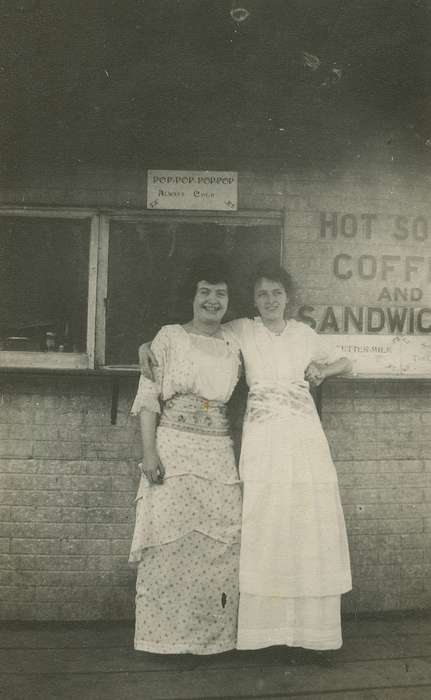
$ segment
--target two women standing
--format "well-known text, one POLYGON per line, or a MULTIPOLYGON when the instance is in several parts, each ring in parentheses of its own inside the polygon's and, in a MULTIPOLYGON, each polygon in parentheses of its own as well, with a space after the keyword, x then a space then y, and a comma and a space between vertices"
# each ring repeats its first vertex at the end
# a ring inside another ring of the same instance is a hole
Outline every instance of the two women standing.
MULTIPOLYGON (((233 562, 239 544, 239 495, 233 462, 232 446, 224 423, 226 451, 222 456, 213 440, 200 455, 200 468, 210 482, 228 484, 238 501, 228 503, 225 492, 214 510, 209 493, 198 525, 190 520, 190 541, 204 530, 206 536, 231 547, 228 558, 219 560, 221 577, 216 581, 213 597, 202 601, 200 621, 205 628, 204 614, 217 617, 214 606, 218 598, 223 611, 222 628, 227 622, 226 606, 228 598, 233 612, 228 636, 220 632, 223 648, 258 648, 279 644, 317 649, 332 649, 341 646, 340 596, 351 587, 348 547, 335 469, 306 380, 319 383, 327 376, 347 371, 350 363, 328 351, 323 338, 306 325, 284 318, 291 280, 281 267, 262 265, 253 279, 254 301, 260 316, 254 319, 239 319, 223 326, 218 325, 227 307, 214 303, 199 305, 198 300, 201 287, 213 294, 210 271, 198 273, 192 321, 184 327, 166 326, 151 345, 158 365, 156 381, 150 390, 161 394, 165 404, 157 433, 158 455, 163 467, 145 463, 140 493, 151 493, 147 505, 139 498, 134 540, 153 527, 142 518, 163 519, 164 491, 172 476, 184 470, 184 463, 194 464, 194 443, 184 444, 182 452, 164 449, 166 418, 172 400, 181 402, 182 420, 168 426, 171 431, 186 423, 183 407, 185 391, 204 401, 227 402, 236 382, 234 366, 239 367, 238 352, 240 348, 250 390, 244 427, 239 474, 244 485, 239 582, 240 592, 238 632, 236 639, 235 581, 231 581, 227 598, 227 578, 235 575, 233 562), (209 316, 198 316, 200 308, 213 319, 212 344, 218 339, 232 359, 230 389, 220 392, 221 369, 219 352, 209 351, 210 359, 196 356, 190 339, 186 348, 182 341, 207 327, 209 316), (172 382, 171 374, 189 361, 200 378, 205 365, 212 380, 211 388, 198 382, 183 384, 172 382), (160 337, 169 335, 170 366, 160 345, 160 337), (166 473, 163 486, 148 486, 165 468, 166 473), (213 531, 213 524, 223 521, 230 534, 213 531)), ((171 541, 177 576, 166 580, 158 599, 158 625, 166 625, 169 601, 164 602, 165 585, 177 587, 182 617, 197 620, 196 609, 186 609, 188 600, 177 572, 190 568, 181 549, 186 538, 179 530, 175 541, 171 541)), ((141 597, 151 598, 152 578, 144 563, 149 545, 144 542, 132 560, 140 561, 137 592, 137 640, 141 623, 141 597)), ((187 642, 174 648, 199 654, 219 651, 196 623, 187 642)), ((155 420, 141 417, 144 454, 154 454, 155 420)), ((201 552, 189 577, 200 585, 209 565, 203 554, 212 542, 200 540, 201 552)), ((180 499, 184 511, 196 512, 194 492, 181 493, 179 489, 172 492, 172 500, 180 499)), ((136 647, 154 652, 162 647, 137 642, 136 647)), ((166 648, 172 649, 173 628, 169 622, 166 648)), ((138 394, 151 383, 142 377, 138 394)), ((180 438, 171 435, 170 440, 177 444, 180 438)), ((215 582, 213 569, 208 576, 215 582)))

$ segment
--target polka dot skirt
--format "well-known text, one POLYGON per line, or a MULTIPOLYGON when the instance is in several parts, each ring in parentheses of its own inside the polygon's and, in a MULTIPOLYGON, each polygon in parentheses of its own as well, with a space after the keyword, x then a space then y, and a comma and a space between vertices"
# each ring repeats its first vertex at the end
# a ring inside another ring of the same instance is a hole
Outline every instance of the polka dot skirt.
POLYGON ((159 653, 184 653, 205 654, 218 653, 235 648, 237 631, 239 544, 229 545, 215 540, 197 532, 192 532, 179 540, 164 545, 146 549, 138 569, 136 592, 136 610, 135 649, 159 653))
POLYGON ((238 571, 241 513, 241 491, 230 438, 191 434, 168 428, 159 428, 157 435, 157 447, 166 471, 165 483, 150 486, 144 477, 138 491, 135 529, 129 561, 138 564, 136 595, 136 618, 135 649, 160 653, 184 653, 207 654, 220 652, 235 648, 237 629, 238 591, 238 571))

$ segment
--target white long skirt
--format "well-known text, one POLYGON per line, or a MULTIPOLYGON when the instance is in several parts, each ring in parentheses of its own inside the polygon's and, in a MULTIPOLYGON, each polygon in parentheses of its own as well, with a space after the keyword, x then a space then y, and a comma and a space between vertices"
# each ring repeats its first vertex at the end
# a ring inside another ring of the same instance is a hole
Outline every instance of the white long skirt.
POLYGON ((244 484, 241 551, 240 560, 240 589, 238 649, 259 648, 278 644, 316 649, 336 649, 342 645, 340 614, 341 594, 351 589, 350 564, 346 532, 335 469, 320 421, 313 409, 305 415, 293 415, 263 422, 250 422, 245 426, 240 463, 240 474, 244 484))
POLYGON ((329 596, 318 598, 309 597, 305 598, 291 598, 259 596, 244 593, 240 595, 237 648, 242 650, 261 648, 276 645, 298 646, 309 649, 318 650, 339 649, 342 644, 340 609, 340 595, 329 596))

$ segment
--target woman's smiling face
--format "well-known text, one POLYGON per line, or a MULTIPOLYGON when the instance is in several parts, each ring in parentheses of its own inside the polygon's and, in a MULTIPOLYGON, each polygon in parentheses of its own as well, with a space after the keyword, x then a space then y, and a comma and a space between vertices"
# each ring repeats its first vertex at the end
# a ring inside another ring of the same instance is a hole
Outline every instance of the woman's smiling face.
POLYGON ((213 322, 220 322, 227 311, 229 297, 227 284, 223 282, 212 284, 203 280, 198 282, 195 296, 193 302, 193 315, 194 319, 204 323, 213 322))
POLYGON ((284 318, 285 311, 288 298, 283 285, 279 282, 265 278, 261 278, 256 282, 254 290, 254 302, 262 319, 273 322, 284 318))

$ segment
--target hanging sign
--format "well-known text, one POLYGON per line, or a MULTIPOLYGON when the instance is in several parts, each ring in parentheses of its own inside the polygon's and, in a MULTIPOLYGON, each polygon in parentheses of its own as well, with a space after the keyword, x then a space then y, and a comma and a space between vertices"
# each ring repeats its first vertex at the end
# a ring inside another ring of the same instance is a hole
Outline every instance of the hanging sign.
POLYGON ((147 209, 203 210, 234 211, 238 209, 238 176, 237 172, 213 171, 148 170, 147 177, 147 209))

